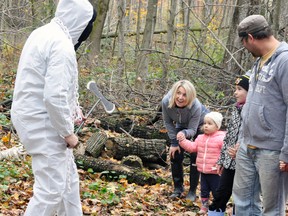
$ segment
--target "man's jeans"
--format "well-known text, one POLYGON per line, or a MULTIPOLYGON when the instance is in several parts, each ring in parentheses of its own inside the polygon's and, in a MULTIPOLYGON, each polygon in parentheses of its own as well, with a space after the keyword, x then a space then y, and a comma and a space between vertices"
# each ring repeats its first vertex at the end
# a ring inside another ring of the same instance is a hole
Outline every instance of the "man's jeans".
POLYGON ((241 144, 236 157, 236 169, 233 188, 233 198, 235 203, 236 215, 239 216, 254 216, 258 215, 269 216, 285 216, 286 187, 287 189, 288 173, 286 172, 280 172, 279 165, 279 157, 280 151, 276 151, 261 149, 253 149, 247 148, 247 145, 241 144), (262 195, 260 200, 260 193, 262 195), (261 200, 262 198, 262 206, 261 204, 261 200))

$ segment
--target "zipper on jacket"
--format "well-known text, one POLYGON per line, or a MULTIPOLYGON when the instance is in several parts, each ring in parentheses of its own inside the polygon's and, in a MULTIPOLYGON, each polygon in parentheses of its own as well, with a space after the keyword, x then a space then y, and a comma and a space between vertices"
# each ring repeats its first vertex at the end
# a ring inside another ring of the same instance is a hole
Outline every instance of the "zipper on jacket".
POLYGON ((203 161, 203 174, 205 170, 206 161, 206 157, 207 151, 208 143, 210 139, 210 135, 209 135, 205 143, 205 147, 203 161))
POLYGON ((181 114, 181 113, 178 108, 176 109, 177 117, 178 118, 180 125, 182 123, 181 114))

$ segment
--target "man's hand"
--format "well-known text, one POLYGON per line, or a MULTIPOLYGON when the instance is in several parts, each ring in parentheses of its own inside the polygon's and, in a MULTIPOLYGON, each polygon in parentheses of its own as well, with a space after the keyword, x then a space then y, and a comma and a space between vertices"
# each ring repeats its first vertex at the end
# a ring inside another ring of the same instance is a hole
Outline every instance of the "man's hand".
POLYGON ((233 147, 228 148, 228 153, 231 158, 234 159, 236 158, 236 154, 238 150, 240 144, 238 143, 233 147))
POLYGON ((285 161, 280 161, 279 163, 279 167, 281 171, 286 172, 288 172, 288 163, 284 162, 285 161))
POLYGON ((175 147, 172 147, 171 145, 169 152, 170 158, 174 158, 175 154, 176 151, 177 153, 177 150, 180 154, 181 151, 179 146, 175 147))
POLYGON ((66 141, 68 149, 69 148, 75 148, 78 144, 78 138, 74 133, 70 135, 66 137, 65 136, 65 141, 66 141))

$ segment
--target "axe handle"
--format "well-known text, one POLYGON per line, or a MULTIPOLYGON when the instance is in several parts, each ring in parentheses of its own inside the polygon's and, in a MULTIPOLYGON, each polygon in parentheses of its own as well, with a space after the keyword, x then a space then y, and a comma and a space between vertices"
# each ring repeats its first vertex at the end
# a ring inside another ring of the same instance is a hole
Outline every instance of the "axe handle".
MULTIPOLYGON (((97 101, 89 111, 86 116, 86 118, 90 115, 95 108, 101 100, 102 99, 98 99, 97 101)), ((76 135, 78 132, 79 132, 85 121, 83 120, 75 132, 76 135)))

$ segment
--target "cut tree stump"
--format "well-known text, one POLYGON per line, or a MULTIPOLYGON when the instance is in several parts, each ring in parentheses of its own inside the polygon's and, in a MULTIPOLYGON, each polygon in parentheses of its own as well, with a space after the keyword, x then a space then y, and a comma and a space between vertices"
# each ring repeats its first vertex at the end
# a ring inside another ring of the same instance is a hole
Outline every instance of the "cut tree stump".
POLYGON ((157 183, 170 183, 172 182, 168 180, 153 174, 149 172, 141 171, 141 170, 130 167, 102 159, 99 159, 83 155, 77 154, 75 154, 75 161, 77 165, 77 167, 82 169, 87 170, 90 168, 95 172, 108 172, 113 173, 114 176, 122 176, 120 175, 126 176, 127 181, 130 183, 135 183, 139 185, 153 185, 157 183))
POLYGON ((92 134, 92 136, 88 139, 86 143, 87 143, 87 147, 86 147, 85 151, 87 154, 92 156, 96 158, 100 155, 103 149, 108 138, 107 135, 99 130, 99 131, 96 132, 92 134))
POLYGON ((162 165, 166 165, 167 153, 166 144, 166 140, 158 139, 149 139, 133 138, 129 138, 116 137, 112 138, 109 138, 106 142, 105 146, 107 155, 121 161, 123 157, 131 155, 135 155, 141 158, 144 164, 146 162, 161 164, 162 165))

